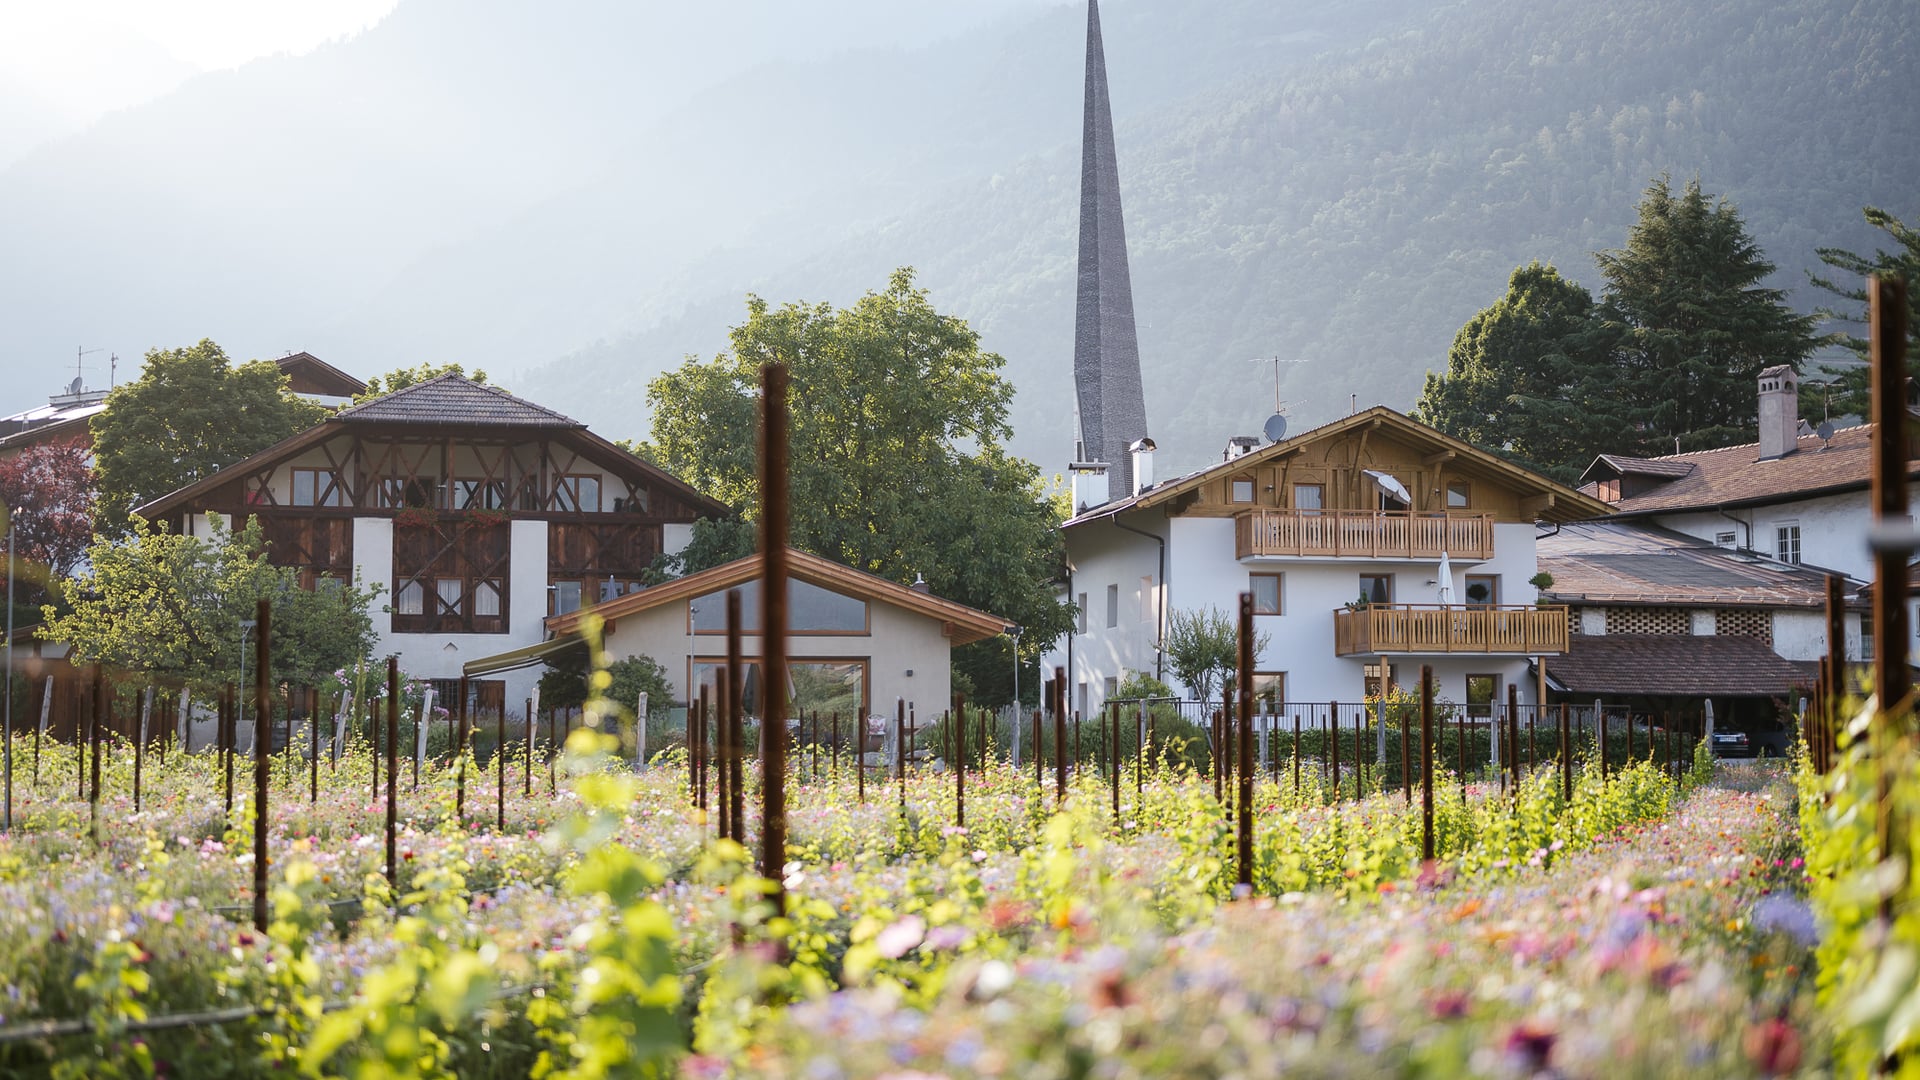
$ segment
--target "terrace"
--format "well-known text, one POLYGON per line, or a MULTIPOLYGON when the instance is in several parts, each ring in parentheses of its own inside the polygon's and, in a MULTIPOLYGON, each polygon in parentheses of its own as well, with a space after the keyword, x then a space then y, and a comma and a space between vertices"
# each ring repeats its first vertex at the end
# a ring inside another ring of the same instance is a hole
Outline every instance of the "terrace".
POLYGON ((1470 653, 1516 655, 1563 654, 1569 646, 1568 609, 1564 606, 1484 606, 1377 604, 1335 612, 1335 656, 1470 653))
POLYGON ((1295 557, 1439 559, 1443 553, 1455 560, 1481 561, 1493 557, 1493 515, 1439 512, 1258 509, 1236 516, 1236 558, 1295 557))

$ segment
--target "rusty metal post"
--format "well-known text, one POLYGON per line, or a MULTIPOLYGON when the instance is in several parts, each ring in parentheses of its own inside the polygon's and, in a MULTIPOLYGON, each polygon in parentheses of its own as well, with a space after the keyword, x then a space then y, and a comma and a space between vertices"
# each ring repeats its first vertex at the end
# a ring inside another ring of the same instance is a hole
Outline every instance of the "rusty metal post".
POLYGON ((953 695, 953 707, 951 724, 955 746, 954 767, 956 802, 956 827, 965 828, 965 778, 967 763, 964 696, 957 692, 953 695))
POLYGON ((1340 728, 1339 706, 1337 701, 1329 702, 1329 728, 1331 740, 1332 802, 1337 803, 1341 801, 1342 795, 1341 785, 1340 728))
POLYGON ((91 745, 91 783, 88 789, 90 824, 90 835, 97 845, 104 844, 98 818, 101 789, 101 744, 104 730, 107 725, 110 706, 102 667, 96 663, 94 667, 94 704, 89 734, 89 741, 91 745))
MULTIPOLYGON (((1033 759, 1035 771, 1036 793, 1044 790, 1044 709, 1035 709, 1032 716, 1033 746, 1033 759)), ((1043 692, 1043 700, 1049 700, 1051 696, 1051 688, 1043 692)))
POLYGON ((271 603, 264 598, 257 601, 255 635, 255 687, 256 715, 254 769, 255 789, 253 811, 253 918, 255 931, 265 934, 269 921, 268 888, 268 853, 271 715, 271 603))
POLYGON ((1410 733, 1411 723, 1404 715, 1401 719, 1400 762, 1400 770, 1402 775, 1403 799, 1405 805, 1411 806, 1411 794, 1412 790, 1411 775, 1410 733))
POLYGON ((773 361, 762 366, 762 435, 760 449, 760 544, 763 574, 761 631, 762 635, 764 718, 762 768, 762 873, 774 883, 773 905, 777 914, 785 911, 784 868, 786 861, 786 720, 789 707, 787 673, 789 493, 789 462, 788 399, 790 376, 787 365, 773 361))
POLYGON ((1223 709, 1215 709, 1212 718, 1212 735, 1210 768, 1217 801, 1225 802, 1224 773, 1224 740, 1223 709))
MULTIPOLYGON (((1907 284, 1898 278, 1875 275, 1868 280, 1873 422, 1872 484, 1876 523, 1908 525, 1908 471, 1911 419, 1907 408, 1909 380, 1905 355, 1908 330, 1907 284)), ((1873 598, 1876 650, 1874 661, 1875 688, 1881 712, 1870 729, 1883 743, 1911 730, 1911 718, 1898 719, 1910 709, 1911 675, 1909 667, 1908 570, 1911 543, 1876 543, 1874 557, 1876 575, 1873 598)), ((1881 861, 1893 858, 1906 833, 1894 823, 1893 776, 1884 761, 1875 761, 1879 776, 1877 825, 1881 861)), ((1891 914, 1892 897, 1881 902, 1882 914, 1891 914)))
POLYGON ((1112 811, 1117 825, 1120 813, 1120 779, 1121 775, 1119 726, 1120 718, 1120 710, 1117 702, 1108 702, 1109 718, 1111 722, 1109 756, 1112 811))
POLYGON ((1562 780, 1563 800, 1570 802, 1572 798, 1573 787, 1570 742, 1570 722, 1568 703, 1562 702, 1559 711, 1559 755, 1562 780))
POLYGON ((1596 710, 1601 772, 1601 777, 1603 782, 1609 778, 1609 759, 1607 743, 1607 725, 1604 707, 1596 701, 1596 710))
POLYGON ((470 678, 463 674, 459 680, 457 692, 459 701, 456 709, 450 711, 450 715, 458 725, 454 742, 454 752, 456 756, 456 820, 464 824, 464 801, 466 786, 466 755, 469 723, 468 702, 470 691, 470 678))
POLYGON ((1065 668, 1055 667, 1055 747, 1054 760, 1056 776, 1056 798, 1058 803, 1064 804, 1067 769, 1066 718, 1065 711, 1067 699, 1065 668))
POLYGON ((497 777, 496 788, 496 827, 498 832, 504 832, 505 816, 504 812, 506 781, 505 765, 507 756, 505 737, 505 701, 503 696, 496 714, 496 736, 495 761, 497 777))
POLYGON ((1521 768, 1518 742, 1519 722, 1519 711, 1517 685, 1509 680, 1507 687, 1507 711, 1506 722, 1508 735, 1503 738, 1503 748, 1506 752, 1513 797, 1518 801, 1521 779, 1521 768))
POLYGON ((537 719, 534 709, 534 699, 528 696, 525 700, 525 736, 523 782, 523 797, 530 799, 535 760, 535 742, 537 727, 537 719))
POLYGON ((1296 713, 1293 717, 1292 770, 1293 790, 1294 796, 1298 798, 1301 787, 1301 717, 1296 713))
POLYGON ((895 722, 896 730, 896 765, 899 806, 904 807, 906 803, 907 722, 906 717, 906 705, 904 697, 897 697, 895 722))
POLYGON ((1254 665, 1253 596, 1252 592, 1242 592, 1239 599, 1237 700, 1238 706, 1238 884, 1251 890, 1254 858, 1253 817, 1254 773, 1251 760, 1253 752, 1252 731, 1252 684, 1254 665))
POLYGON ((310 730, 310 805, 317 805, 318 777, 318 767, 320 760, 320 740, 319 700, 317 688, 308 687, 306 694, 308 706, 307 710, 310 730))
POLYGON ((397 747, 399 720, 399 701, 400 687, 397 657, 389 656, 387 669, 386 770, 385 862, 389 888, 397 888, 397 747))
POLYGON ((1423 862, 1430 862, 1435 858, 1433 774, 1433 709, 1434 699, 1432 665, 1422 665, 1420 700, 1422 735, 1422 778, 1423 812, 1422 853, 1423 862))

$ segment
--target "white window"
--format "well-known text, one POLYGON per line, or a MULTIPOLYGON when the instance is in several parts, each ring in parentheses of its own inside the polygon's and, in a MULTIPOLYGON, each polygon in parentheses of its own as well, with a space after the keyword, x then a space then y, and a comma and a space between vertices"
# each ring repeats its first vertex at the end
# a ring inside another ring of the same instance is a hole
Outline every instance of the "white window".
POLYGON ((461 614, 464 595, 464 581, 456 578, 436 579, 436 591, 441 613, 456 616, 461 614))
POLYGON ((399 615, 420 615, 424 613, 424 589, 418 580, 411 580, 402 584, 395 594, 395 613, 399 615))
POLYGON ((1254 573, 1249 576, 1249 587, 1253 597, 1253 609, 1255 615, 1283 615, 1283 598, 1282 593, 1283 575, 1278 573, 1254 573))
POLYGON ((1108 584, 1106 591, 1106 610, 1105 627, 1114 629, 1118 624, 1118 584, 1108 584))
POLYGON ((1776 530, 1777 554, 1779 561, 1792 564, 1801 564, 1801 541, 1800 526, 1796 523, 1779 525, 1776 530))
POLYGON ((336 507, 345 505, 344 493, 337 483, 336 475, 332 470, 296 467, 291 470, 291 506, 325 506, 336 507))
POLYGON ((474 592, 474 616, 479 617, 497 617, 501 614, 500 595, 500 586, 497 581, 489 580, 476 581, 474 592))
POLYGON ((1234 503, 1250 503, 1254 502, 1255 482, 1252 477, 1241 477, 1230 480, 1230 501, 1234 503))
POLYGON ((1084 634, 1088 632, 1089 610, 1089 594, 1082 592, 1077 596, 1077 633, 1084 634))
POLYGON ((1323 509, 1324 497, 1324 485, 1317 483, 1295 483, 1293 487, 1293 506, 1296 510, 1316 512, 1323 509))

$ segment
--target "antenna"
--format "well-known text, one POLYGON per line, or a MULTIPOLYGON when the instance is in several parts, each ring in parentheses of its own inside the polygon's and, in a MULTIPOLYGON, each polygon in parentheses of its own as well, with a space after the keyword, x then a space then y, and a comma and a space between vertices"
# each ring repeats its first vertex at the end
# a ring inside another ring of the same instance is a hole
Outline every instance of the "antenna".
POLYGON ((103 350, 99 348, 89 349, 80 346, 76 346, 76 363, 75 370, 77 379, 83 379, 83 359, 85 355, 89 355, 103 350))
POLYGON ((1304 358, 1289 358, 1276 355, 1269 357, 1259 357, 1251 358, 1250 363, 1273 363, 1274 379, 1274 410, 1276 414, 1284 411, 1282 401, 1280 389, 1280 365, 1284 363, 1304 363, 1308 361, 1304 358))
POLYGON ((117 387, 117 353, 110 353, 110 389, 117 387))

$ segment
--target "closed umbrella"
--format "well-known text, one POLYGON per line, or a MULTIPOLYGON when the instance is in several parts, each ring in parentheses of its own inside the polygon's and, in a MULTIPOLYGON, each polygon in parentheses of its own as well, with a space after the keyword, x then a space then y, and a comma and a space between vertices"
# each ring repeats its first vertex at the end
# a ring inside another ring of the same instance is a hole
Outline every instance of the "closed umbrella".
POLYGON ((1448 553, 1443 551, 1439 561, 1438 574, 1439 589, 1438 602, 1443 605, 1452 605, 1455 601, 1452 577, 1452 572, 1448 553))

